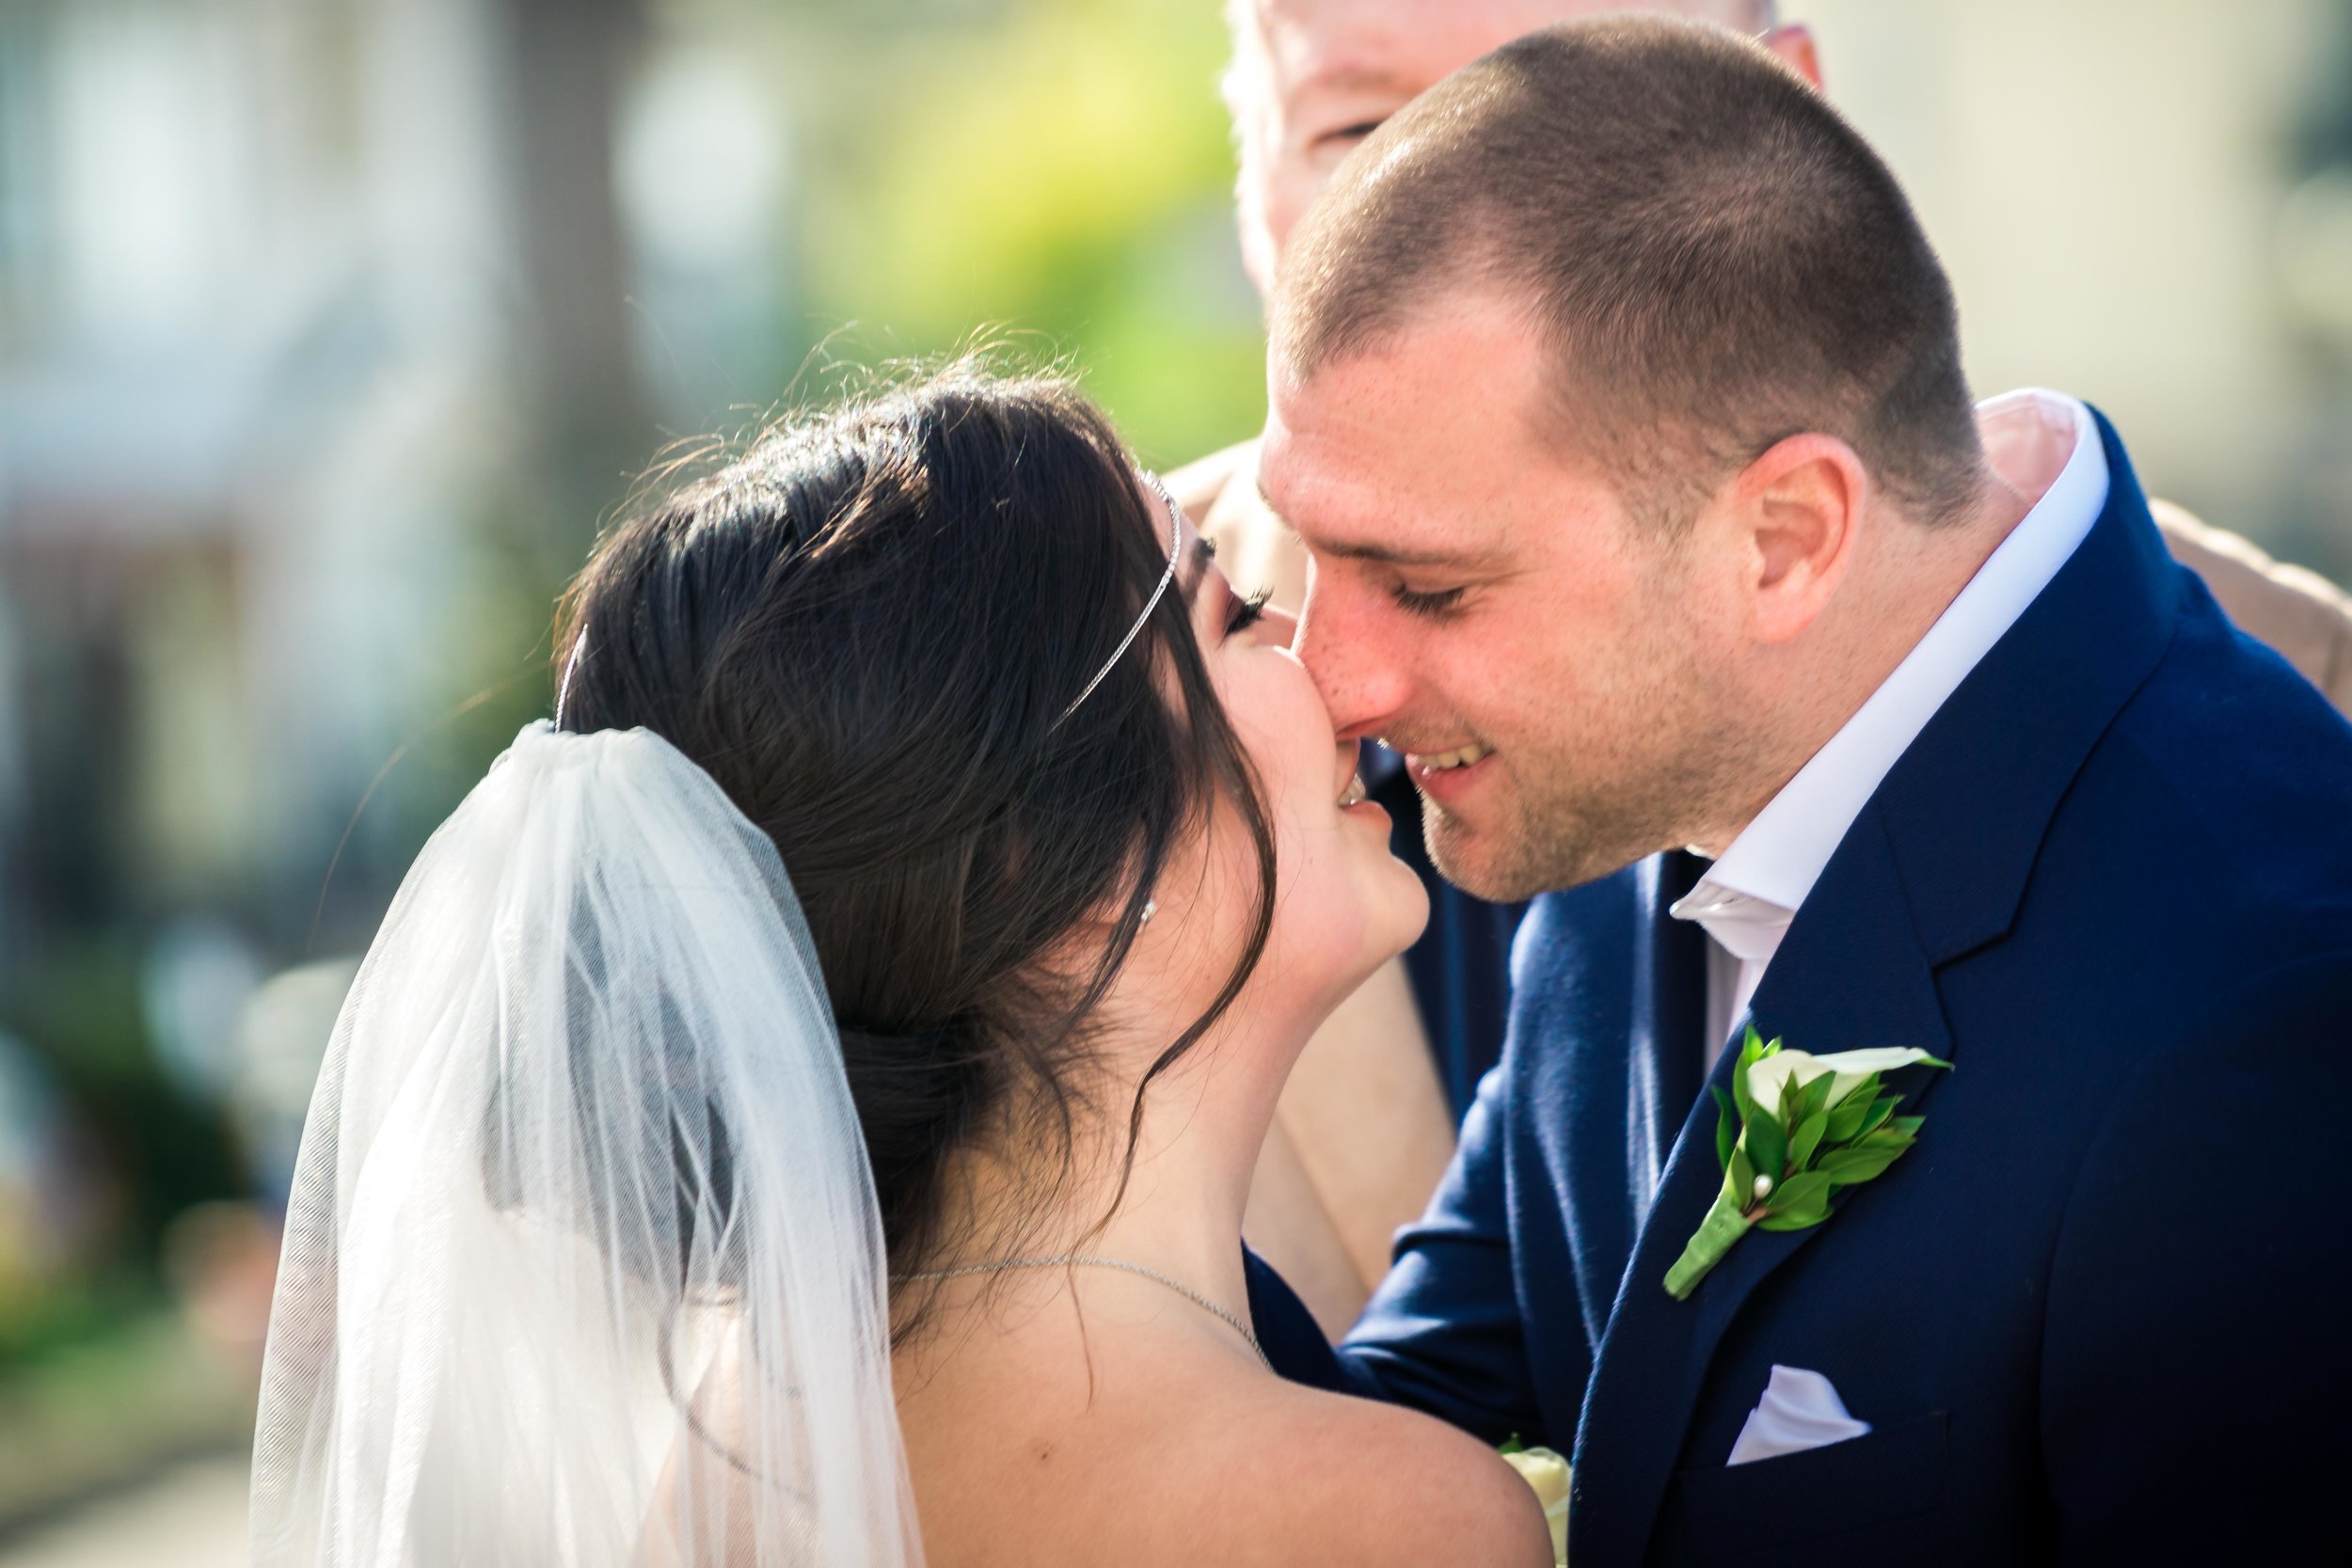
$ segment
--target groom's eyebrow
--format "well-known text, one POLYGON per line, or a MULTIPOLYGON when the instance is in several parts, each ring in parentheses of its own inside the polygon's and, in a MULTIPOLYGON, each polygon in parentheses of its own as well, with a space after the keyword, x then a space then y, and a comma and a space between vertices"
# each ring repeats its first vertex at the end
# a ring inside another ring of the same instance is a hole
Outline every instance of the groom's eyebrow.
POLYGON ((1373 541, 1326 540, 1311 546, 1312 553, 1334 558, 1367 562, 1392 566, 1434 568, 1438 567, 1463 568, 1483 566, 1497 559, 1492 552, 1467 553, 1454 550, 1417 549, 1373 541))
MULTIPOLYGON (((1322 538, 1309 547, 1317 555, 1403 567, 1476 568, 1489 565, 1502 559, 1500 552, 1416 548, 1379 542, 1322 538)), ((1293 536, 1302 538, 1294 525, 1276 508, 1261 483, 1257 490, 1262 502, 1293 536)))

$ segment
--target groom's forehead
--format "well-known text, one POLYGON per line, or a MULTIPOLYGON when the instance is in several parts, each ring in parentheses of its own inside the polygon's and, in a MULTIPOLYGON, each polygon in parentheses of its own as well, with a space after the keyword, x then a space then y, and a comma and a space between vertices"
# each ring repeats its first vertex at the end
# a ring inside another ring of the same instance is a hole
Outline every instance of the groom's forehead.
POLYGON ((1396 568, 1484 569, 1507 560, 1506 540, 1493 531, 1462 528, 1449 510, 1428 511, 1416 504, 1416 498, 1345 483, 1332 483, 1333 475, 1295 475, 1293 483, 1269 485, 1262 472, 1259 492, 1262 502, 1320 559, 1361 562, 1396 568))
POLYGON ((1556 508, 1565 486, 1581 493, 1599 481, 1513 409, 1531 409, 1540 367, 1532 354, 1440 334, 1406 331, 1390 349, 1343 357, 1279 393, 1264 433, 1258 475, 1262 498, 1318 555, 1379 562, 1397 566, 1491 564, 1511 552, 1534 515, 1556 508))

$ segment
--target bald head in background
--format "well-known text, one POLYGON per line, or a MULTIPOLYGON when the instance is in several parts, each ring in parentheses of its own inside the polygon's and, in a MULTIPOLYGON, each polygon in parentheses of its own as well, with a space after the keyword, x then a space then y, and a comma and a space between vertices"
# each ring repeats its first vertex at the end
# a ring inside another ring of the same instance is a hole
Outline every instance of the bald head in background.
MULTIPOLYGON (((1644 7, 1618 0, 1228 0, 1227 16, 1234 51, 1224 87, 1240 159, 1236 197, 1245 265, 1262 293, 1270 293, 1280 248, 1338 163, 1375 126, 1447 74, 1517 37, 1573 17, 1636 9, 1679 14, 1756 34, 1772 32, 1772 0, 1666 0, 1644 7)), ((1818 81, 1803 29, 1786 29, 1774 47, 1818 81)))

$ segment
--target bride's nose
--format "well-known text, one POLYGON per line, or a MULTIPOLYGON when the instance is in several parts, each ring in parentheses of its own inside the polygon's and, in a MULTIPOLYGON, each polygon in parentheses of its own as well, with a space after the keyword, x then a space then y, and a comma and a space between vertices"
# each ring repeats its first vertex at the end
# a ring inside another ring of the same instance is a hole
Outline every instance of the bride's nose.
POLYGON ((1259 623, 1260 640, 1267 644, 1293 650, 1298 624, 1297 616, 1293 612, 1269 606, 1263 610, 1259 623))

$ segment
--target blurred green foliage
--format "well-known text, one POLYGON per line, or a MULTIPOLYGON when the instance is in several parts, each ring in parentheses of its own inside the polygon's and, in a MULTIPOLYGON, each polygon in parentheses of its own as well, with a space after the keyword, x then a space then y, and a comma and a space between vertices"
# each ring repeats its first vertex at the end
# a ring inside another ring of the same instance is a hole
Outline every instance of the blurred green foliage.
MULTIPOLYGON (((60 937, 40 965, 26 972, 1 1016, 30 1046, 103 1155, 100 1177, 110 1184, 107 1220, 135 1279, 151 1282, 156 1245, 170 1219, 192 1203, 241 1195, 246 1179, 224 1121, 215 1111, 189 1099, 159 1069, 139 1005, 137 951, 130 932, 83 931, 60 937)), ((88 1283, 77 1275, 61 1282, 76 1301, 88 1283)), ((0 1331, 0 1359, 8 1337, 0 1331)))
POLYGON ((1169 467, 1254 434, 1263 420, 1263 353, 1257 300, 1240 268, 1232 218, 1232 150, 1216 83, 1227 51, 1218 8, 1205 0, 1019 0, 980 22, 895 33, 836 23, 809 74, 803 103, 804 198, 799 221, 805 316, 818 335, 848 326, 823 352, 856 362, 941 355, 988 334, 1036 358, 1066 357, 1149 462, 1169 467))

